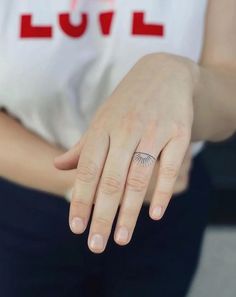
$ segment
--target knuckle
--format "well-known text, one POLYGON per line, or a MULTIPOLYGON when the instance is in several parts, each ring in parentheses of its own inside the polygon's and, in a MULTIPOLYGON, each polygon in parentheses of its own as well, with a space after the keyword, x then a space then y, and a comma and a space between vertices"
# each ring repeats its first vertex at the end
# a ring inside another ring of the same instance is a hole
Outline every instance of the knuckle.
POLYGON ((170 199, 171 195, 168 191, 158 190, 156 193, 157 197, 162 201, 168 201, 170 199))
POLYGON ((166 165, 160 168, 160 174, 163 178, 168 179, 176 179, 178 175, 178 171, 176 167, 172 165, 166 165))
POLYGON ((109 136, 107 132, 104 128, 104 127, 97 126, 96 128, 96 126, 92 129, 94 129, 92 139, 94 139, 94 137, 99 138, 99 142, 105 146, 109 141, 109 136))
POLYGON ((115 174, 111 174, 104 177, 101 183, 101 191, 105 194, 114 194, 118 193, 122 191, 122 184, 120 176, 115 174))
POLYGON ((103 228, 111 225, 111 221, 108 219, 100 216, 95 218, 94 219, 94 224, 100 227, 104 227, 103 228))
POLYGON ((90 203, 88 201, 76 199, 73 199, 71 203, 71 205, 72 207, 77 209, 81 209, 81 207, 86 208, 90 207, 90 203))
POLYGON ((140 120, 140 113, 136 111, 132 110, 134 111, 128 111, 123 115, 121 119, 121 124, 122 122, 125 126, 129 127, 133 127, 137 120, 140 120))
POLYGON ((137 218, 138 214, 138 210, 134 208, 130 207, 126 208, 123 211, 123 217, 127 218, 127 220, 130 224, 137 218))
POLYGON ((135 111, 130 111, 132 112, 128 112, 124 115, 122 117, 119 123, 119 127, 117 132, 122 131, 122 134, 126 136, 125 138, 128 139, 131 137, 136 137, 141 132, 139 132, 142 128, 143 127, 142 124, 141 117, 139 113, 135 111))
POLYGON ((85 162, 81 162, 78 167, 77 169, 77 173, 76 177, 78 181, 83 181, 81 182, 89 183, 93 181, 96 177, 98 172, 98 166, 92 161, 88 161, 88 160, 85 162))
POLYGON ((134 175, 136 176, 132 176, 128 177, 127 182, 127 188, 132 191, 138 192, 142 192, 146 190, 148 186, 149 182, 149 181, 146 176, 142 175, 134 175))
POLYGON ((190 138, 191 134, 191 130, 189 126, 185 124, 179 123, 175 123, 173 127, 174 135, 175 138, 188 139, 190 138))

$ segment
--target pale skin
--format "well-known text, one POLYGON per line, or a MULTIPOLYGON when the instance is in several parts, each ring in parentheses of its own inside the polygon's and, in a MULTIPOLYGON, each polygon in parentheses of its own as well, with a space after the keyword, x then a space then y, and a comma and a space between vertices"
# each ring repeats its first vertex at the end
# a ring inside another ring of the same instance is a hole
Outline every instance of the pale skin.
POLYGON ((182 57, 160 53, 149 55, 142 58, 130 71, 112 94, 98 110, 86 132, 77 144, 66 153, 55 159, 56 168, 65 170, 78 169, 73 189, 73 195, 70 209, 69 222, 72 231, 77 234, 83 233, 86 229, 93 205, 95 202, 88 238, 88 246, 93 253, 101 253, 105 250, 115 216, 120 205, 119 213, 114 234, 114 239, 118 245, 125 245, 130 242, 143 201, 156 163, 158 164, 156 183, 150 205, 150 217, 155 220, 159 220, 163 217, 174 191, 174 187, 190 142, 198 140, 220 141, 230 137, 236 130, 236 0, 230 0, 224 1, 214 0, 209 3, 206 27, 206 34, 202 58, 199 64, 182 57))
MULTIPOLYGON (((36 134, 28 130, 17 120, 8 114, 0 110, 0 136, 1 140, 0 153, 0 176, 17 184, 27 187, 56 195, 60 198, 64 198, 66 192, 72 188, 77 172, 75 169, 67 171, 61 171, 55 168, 53 164, 54 158, 67 150, 54 144, 52 144, 41 138, 36 134)), ((188 177, 188 173, 191 162, 191 157, 189 153, 184 161, 181 172, 175 187, 175 193, 180 193, 186 189, 188 177)), ((149 194, 154 189, 155 178, 149 187, 149 194)), ((145 199, 146 203, 149 203, 150 199, 150 195, 147 195, 145 199)))
POLYGON ((0 150, 0 176, 11 181, 24 186, 30 188, 57 195, 62 198, 68 188, 72 187, 76 174, 76 170, 64 171, 60 171, 53 166, 53 159, 59 154, 65 152, 65 149, 49 143, 34 133, 28 130, 18 121, 8 114, 2 111, 0 114, 0 137, 1 141, 0 150))
POLYGON ((185 58, 164 54, 154 54, 142 58, 127 75, 114 92, 99 109, 86 133, 70 151, 55 159, 56 168, 53 167, 53 158, 66 150, 48 143, 27 130, 8 115, 0 112, 1 157, 0 175, 23 185, 63 196, 70 187, 74 188, 69 221, 74 233, 79 234, 85 230, 87 221, 90 215, 91 206, 95 204, 88 242, 91 252, 99 253, 104 252, 117 206, 121 206, 114 239, 119 245, 126 245, 131 239, 142 202, 150 203, 150 216, 154 219, 160 219, 164 214, 173 193, 178 193, 186 188, 191 163, 188 151, 190 141, 201 140, 220 141, 229 137, 234 133, 236 125, 236 57, 235 22, 236 0, 214 0, 210 2, 207 19, 205 44, 201 61, 198 65, 185 58), (147 153, 160 161, 144 166, 132 161, 135 150, 147 153), (103 237, 103 245, 96 249, 90 240, 93 233, 103 237), (128 228, 128 240, 121 240, 117 236, 119 226, 128 228), (80 216, 84 222, 81 231, 73 228, 72 219, 80 216), (158 206, 159 210, 154 217, 152 212, 158 206))

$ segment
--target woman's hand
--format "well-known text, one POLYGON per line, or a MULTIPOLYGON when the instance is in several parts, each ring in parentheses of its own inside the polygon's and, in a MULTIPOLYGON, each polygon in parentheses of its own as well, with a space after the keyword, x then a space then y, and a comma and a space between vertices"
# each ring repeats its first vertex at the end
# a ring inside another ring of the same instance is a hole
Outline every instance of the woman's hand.
POLYGON ((90 126, 79 142, 67 153, 55 159, 55 166, 60 169, 68 169, 77 168, 77 174, 74 186, 69 218, 71 229, 74 233, 79 234, 84 232, 89 220, 93 203, 95 203, 88 241, 89 248, 96 253, 101 253, 105 249, 119 204, 121 205, 117 222, 114 239, 119 245, 126 245, 131 239, 136 223, 156 162, 158 161, 159 167, 156 186, 150 206, 150 217, 155 220, 159 220, 164 214, 173 193, 175 185, 182 163, 190 142, 193 119, 193 96, 197 66, 187 59, 164 54, 152 54, 141 59, 126 76, 110 97, 98 110, 90 126))

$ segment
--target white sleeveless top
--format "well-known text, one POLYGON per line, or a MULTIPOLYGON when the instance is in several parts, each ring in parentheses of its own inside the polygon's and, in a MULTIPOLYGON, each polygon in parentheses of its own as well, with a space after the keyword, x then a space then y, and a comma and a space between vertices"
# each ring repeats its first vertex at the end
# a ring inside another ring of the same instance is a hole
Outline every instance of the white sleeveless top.
MULTIPOLYGON (((108 96, 134 64, 144 55, 156 52, 166 52, 187 57, 197 62, 200 57, 203 42, 204 22, 207 0, 79 0, 77 4, 75 0, 0 0, 0 108, 4 107, 13 116, 21 120, 22 124, 48 141, 59 145, 65 148, 69 148, 78 141, 82 134, 86 129, 95 111, 108 96)), ((199 150, 199 144, 194 146, 194 151, 199 150)))

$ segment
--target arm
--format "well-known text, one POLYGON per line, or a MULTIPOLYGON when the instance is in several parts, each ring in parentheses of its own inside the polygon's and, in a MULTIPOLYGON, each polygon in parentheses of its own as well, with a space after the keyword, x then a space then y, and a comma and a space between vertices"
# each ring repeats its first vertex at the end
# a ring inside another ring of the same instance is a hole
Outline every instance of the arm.
POLYGON ((140 59, 124 78, 111 95, 97 111, 86 133, 86 138, 83 145, 79 143, 65 154, 54 161, 57 168, 67 170, 77 167, 77 173, 70 210, 69 220, 72 231, 77 234, 83 233, 87 227, 92 209, 92 205, 95 200, 88 238, 88 244, 92 252, 99 253, 104 251, 112 229, 112 225, 121 200, 121 205, 113 239, 120 245, 124 245, 130 242, 156 161, 159 167, 156 176, 156 183, 149 210, 150 217, 155 220, 160 220, 165 213, 173 193, 177 178, 190 142, 199 140, 220 141, 232 135, 235 130, 236 105, 235 101, 236 91, 236 19, 234 15, 236 4, 236 0, 210 0, 206 28, 206 38, 202 56, 201 63, 197 64, 187 58, 166 54, 151 54, 140 59))
POLYGON ((235 132, 236 128, 236 0, 230 0, 223 1, 219 0, 211 0, 209 3, 206 26, 206 30, 204 46, 201 61, 197 73, 198 76, 195 90, 194 103, 194 121, 192 137, 193 140, 201 140, 218 141, 229 137, 235 132))
POLYGON ((201 63, 197 64, 190 60, 182 57, 164 53, 151 54, 143 58, 144 62, 140 63, 143 73, 147 67, 152 71, 152 68, 161 69, 165 64, 168 72, 174 74, 177 80, 178 78, 186 80, 187 84, 191 81, 193 90, 193 105, 194 115, 191 140, 194 141, 204 140, 209 141, 219 141, 224 140, 233 135, 236 129, 236 0, 228 0, 224 1, 218 0, 210 0, 207 13, 204 45, 200 62, 201 63))
MULTIPOLYGON (((53 164, 54 158, 64 152, 63 149, 53 146, 31 132, 27 130, 19 123, 8 115, 0 111, 0 137, 1 141, 0 152, 0 176, 24 186, 47 192, 61 196, 65 196, 66 192, 71 189, 75 180, 76 170, 65 171, 57 170, 53 164)), ((179 179, 176 185, 175 193, 185 189, 186 183, 179 179)), ((146 203, 150 202, 150 195, 147 195, 146 199, 146 203)), ((151 182, 149 189, 150 192, 153 187, 151 182)), ((184 173, 184 169, 181 172, 185 177, 184 173)))
POLYGON ((28 131, 18 122, 3 112, 0 112, 0 137, 1 141, 0 150, 0 176, 25 186, 58 195, 64 196, 66 192, 73 184, 75 177, 74 170, 63 172, 56 169, 53 165, 53 160, 55 156, 63 152, 63 150, 51 145, 34 134, 28 131))

